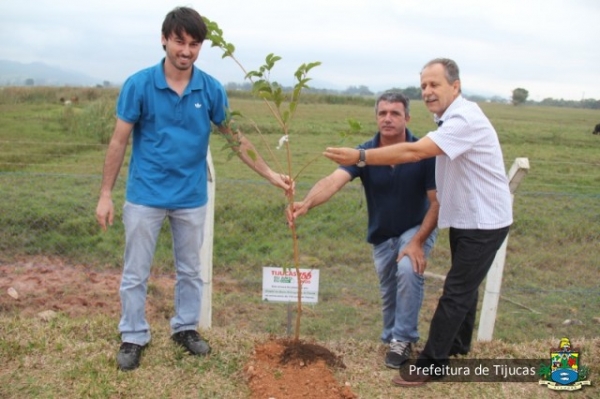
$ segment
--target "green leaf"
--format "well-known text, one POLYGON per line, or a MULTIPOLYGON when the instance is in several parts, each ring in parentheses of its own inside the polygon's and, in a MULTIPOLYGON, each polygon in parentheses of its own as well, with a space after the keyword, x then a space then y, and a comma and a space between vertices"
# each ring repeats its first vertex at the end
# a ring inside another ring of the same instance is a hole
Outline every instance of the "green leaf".
POLYGON ((313 79, 308 78, 304 78, 298 81, 297 86, 299 86, 303 88, 306 87, 308 87, 307 83, 313 79))
POLYGON ((308 72, 315 67, 320 66, 322 63, 318 61, 310 63, 309 63, 306 68, 306 72, 308 72))
POLYGON ((272 100, 272 94, 268 92, 264 91, 261 91, 257 93, 257 96, 262 99, 267 100, 272 100))
POLYGON ((253 83, 252 93, 257 96, 262 96, 264 92, 270 95, 272 94, 272 88, 270 84, 265 80, 261 79, 253 83))
POLYGON ((281 57, 277 56, 272 53, 271 53, 266 57, 265 61, 266 65, 270 68, 268 68, 269 70, 273 67, 276 62, 282 59, 281 57))
POLYGON ((276 105, 278 109, 280 107, 282 102, 285 101, 285 96, 280 86, 277 86, 274 92, 273 93, 273 101, 276 105))
POLYGON ((303 88, 297 85, 296 85, 293 91, 292 96, 292 103, 296 103, 298 101, 302 89, 303 88))
POLYGON ((356 132, 356 133, 360 132, 362 128, 362 124, 359 121, 352 118, 349 118, 347 121, 349 125, 352 132, 356 132))
POLYGON ((294 74, 295 78, 299 81, 301 80, 304 73, 301 65, 294 74))
POLYGON ((250 71, 246 74, 245 79, 249 79, 253 77, 261 78, 263 74, 257 71, 250 71))
POLYGON ((340 132, 340 137, 345 138, 352 134, 356 134, 361 132, 362 128, 362 124, 358 121, 354 119, 350 118, 346 120, 350 128, 348 130, 340 132))
POLYGON ((291 114, 295 113, 295 112, 297 108, 297 102, 291 102, 289 105, 289 109, 291 114))
POLYGON ((234 111, 232 110, 228 112, 228 118, 230 119, 237 116, 241 117, 245 117, 244 116, 240 111, 234 111))
POLYGON ((253 87, 253 91, 258 93, 263 92, 273 93, 272 87, 264 80, 259 80, 254 83, 253 87))
POLYGON ((256 162, 257 158, 257 156, 256 152, 250 149, 249 148, 246 152, 249 157, 255 162, 256 162))

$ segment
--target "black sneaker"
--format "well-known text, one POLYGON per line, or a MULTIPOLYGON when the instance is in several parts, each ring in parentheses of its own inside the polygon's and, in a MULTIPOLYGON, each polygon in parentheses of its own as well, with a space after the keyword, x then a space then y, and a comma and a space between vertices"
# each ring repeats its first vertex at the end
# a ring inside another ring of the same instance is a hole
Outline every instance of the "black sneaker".
POLYGON ((123 342, 120 347, 119 351, 117 355, 117 362, 119 370, 126 371, 133 370, 139 367, 140 362, 141 354, 145 346, 138 345, 133 343, 123 342))
POLYGON ((394 339, 390 343, 390 348, 385 357, 385 365, 390 368, 395 369, 399 369, 409 358, 411 354, 412 348, 412 344, 409 342, 398 341, 394 339))
POLYGON ((173 334, 172 337, 173 341, 178 344, 185 348, 189 353, 193 355, 200 356, 208 355, 211 351, 211 349, 207 342, 203 340, 198 332, 194 330, 186 330, 173 334))

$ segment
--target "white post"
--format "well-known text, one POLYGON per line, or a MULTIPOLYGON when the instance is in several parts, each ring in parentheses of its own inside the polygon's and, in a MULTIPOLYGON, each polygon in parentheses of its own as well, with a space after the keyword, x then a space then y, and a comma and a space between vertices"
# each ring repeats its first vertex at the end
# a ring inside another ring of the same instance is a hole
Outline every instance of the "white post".
MULTIPOLYGON (((508 238, 507 236, 497 253, 486 278, 486 284, 479 323, 478 336, 478 341, 491 341, 493 334, 501 288, 508 238)), ((529 165, 528 158, 516 158, 508 174, 510 192, 514 200, 514 194, 521 181, 529 170, 529 165)))
POLYGON ((216 182, 216 177, 212 160, 212 156, 209 147, 207 157, 207 167, 208 199, 204 233, 203 245, 200 249, 201 271, 201 276, 203 283, 203 288, 200 315, 199 327, 203 329, 207 329, 211 327, 212 313, 212 299, 213 249, 214 225, 215 192, 216 182))

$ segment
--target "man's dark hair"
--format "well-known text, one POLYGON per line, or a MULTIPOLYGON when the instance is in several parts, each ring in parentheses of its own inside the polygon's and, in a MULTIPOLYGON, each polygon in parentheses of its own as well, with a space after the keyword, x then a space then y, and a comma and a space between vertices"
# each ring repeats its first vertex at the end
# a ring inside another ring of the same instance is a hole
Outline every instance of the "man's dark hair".
POLYGON ((392 103, 403 103, 405 111, 405 116, 409 116, 410 110, 409 111, 410 105, 410 101, 401 91, 397 90, 388 90, 384 92, 377 98, 375 106, 375 112, 378 113, 378 106, 381 101, 384 101, 392 103))
MULTIPOLYGON (((162 34, 167 40, 173 34, 181 38, 185 32, 200 43, 201 43, 205 40, 207 33, 207 28, 201 15, 193 9, 188 7, 177 7, 166 15, 162 27, 162 34)), ((167 47, 163 45, 163 50, 167 47)))

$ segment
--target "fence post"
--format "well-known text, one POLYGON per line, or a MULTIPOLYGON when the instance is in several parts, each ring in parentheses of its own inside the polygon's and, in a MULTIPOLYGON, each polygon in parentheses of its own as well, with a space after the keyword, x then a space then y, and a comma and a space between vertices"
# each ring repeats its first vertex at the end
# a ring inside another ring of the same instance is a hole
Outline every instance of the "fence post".
MULTIPOLYGON (((507 236, 497 253, 495 258, 486 278, 486 283, 479 324, 477 341, 491 341, 493 334, 501 288, 504 265, 505 261, 508 236, 507 236)), ((512 198, 514 201, 514 194, 521 181, 529 170, 529 163, 528 158, 516 158, 508 173, 509 186, 512 198)))
POLYGON ((213 261, 214 216, 216 177, 211 152, 209 147, 207 155, 207 185, 208 199, 204 233, 203 245, 200 249, 201 273, 201 278, 203 282, 202 298, 201 305, 199 327, 206 330, 212 326, 212 285, 213 261))

